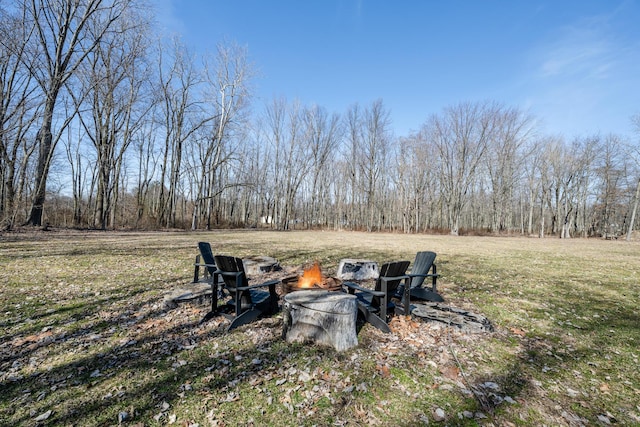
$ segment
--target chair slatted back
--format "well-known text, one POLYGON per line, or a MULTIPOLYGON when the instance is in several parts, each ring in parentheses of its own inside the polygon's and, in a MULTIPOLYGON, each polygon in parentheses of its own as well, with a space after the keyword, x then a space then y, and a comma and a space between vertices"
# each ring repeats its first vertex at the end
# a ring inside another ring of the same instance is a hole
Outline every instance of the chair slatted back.
MULTIPOLYGON (((412 274, 427 275, 432 268, 436 258, 436 253, 429 251, 422 251, 417 253, 411 271, 412 274)), ((423 283, 426 277, 412 277, 410 288, 420 287, 423 283)))
POLYGON ((215 266, 216 265, 211 246, 209 242, 198 242, 198 246, 203 262, 209 266, 206 267, 210 276, 212 276, 216 269, 215 266))
MULTIPOLYGON (((244 268, 243 262, 241 258, 231 256, 217 255, 213 257, 219 273, 221 275, 226 287, 233 296, 236 291, 236 287, 244 287, 248 286, 248 282, 244 268)), ((245 290, 240 293, 241 303, 240 307, 243 309, 252 305, 251 296, 249 291, 245 290)))
MULTIPOLYGON (((382 279, 385 278, 396 277, 405 275, 410 263, 409 261, 396 261, 387 263, 381 265, 379 277, 376 281, 375 290, 380 292, 382 289, 382 279)), ((388 301, 393 296, 403 279, 398 279, 396 280, 387 281, 387 287, 386 291, 388 301)), ((380 308, 381 302, 381 298, 377 296, 373 296, 371 303, 372 307, 380 308)))

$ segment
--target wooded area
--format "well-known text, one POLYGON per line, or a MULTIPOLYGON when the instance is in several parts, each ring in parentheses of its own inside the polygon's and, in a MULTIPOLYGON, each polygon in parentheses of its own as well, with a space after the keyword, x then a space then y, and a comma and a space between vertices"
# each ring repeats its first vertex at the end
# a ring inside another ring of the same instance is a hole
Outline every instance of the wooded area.
POLYGON ((390 114, 382 99, 362 105, 357 100, 343 112, 329 112, 325 107, 276 98, 263 105, 251 98, 256 69, 245 47, 229 41, 220 42, 213 53, 200 58, 175 38, 169 40, 153 24, 152 10, 136 0, 18 0, 11 5, 0 3, 0 218, 2 230, 28 224, 103 229, 261 227, 278 229, 321 228, 400 232, 499 233, 568 237, 593 236, 616 237, 633 231, 640 188, 640 114, 633 118, 638 133, 630 138, 615 133, 567 138, 541 133, 536 119, 521 109, 490 101, 472 102, 462 101, 426 118, 417 131, 405 136, 394 135, 390 114))

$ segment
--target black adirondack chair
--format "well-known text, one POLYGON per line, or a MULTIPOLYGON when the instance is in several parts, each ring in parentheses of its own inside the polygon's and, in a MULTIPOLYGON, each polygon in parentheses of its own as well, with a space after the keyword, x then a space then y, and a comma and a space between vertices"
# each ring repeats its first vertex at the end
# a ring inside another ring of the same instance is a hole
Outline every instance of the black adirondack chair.
POLYGON ((193 283, 197 283, 203 281, 210 284, 212 290, 211 292, 212 298, 211 309, 200 322, 201 323, 211 319, 213 317, 220 314, 221 308, 217 306, 221 298, 224 298, 224 283, 220 277, 215 277, 214 274, 217 269, 214 257, 210 243, 206 242, 198 242, 198 246, 200 254, 196 256, 196 259, 194 265, 194 276, 193 283), (201 268, 204 272, 202 278, 200 278, 200 272, 201 268))
MULTIPOLYGON (((429 251, 422 251, 417 253, 410 272, 406 274, 411 277, 410 286, 410 300, 438 302, 444 302, 443 298, 437 291, 437 278, 441 276, 438 274, 435 261, 437 253, 429 251), (431 277, 431 289, 423 288, 424 280, 431 277)), ((403 294, 404 290, 404 286, 400 285, 395 297, 400 298, 403 294)))
POLYGON ((202 268, 204 272, 202 279, 208 282, 212 280, 213 274, 216 268, 212 249, 210 243, 206 242, 198 242, 198 246, 200 254, 196 256, 194 264, 194 274, 193 283, 197 283, 201 281, 200 272, 202 268))
POLYGON ((358 302, 359 311, 367 322, 384 332, 391 332, 388 323, 390 314, 400 314, 409 315, 409 310, 404 308, 409 306, 409 288, 408 286, 409 276, 405 274, 409 265, 409 261, 397 261, 383 264, 380 270, 379 276, 376 280, 374 289, 364 288, 353 282, 344 282, 343 285, 346 289, 348 293, 356 295, 358 302), (396 293, 398 287, 402 282, 406 283, 404 289, 406 290, 400 298, 399 303, 394 302, 392 299, 396 293))
POLYGON ((224 284, 224 288, 230 293, 230 299, 220 307, 214 306, 212 315, 221 314, 232 321, 227 331, 252 322, 262 315, 274 314, 279 310, 277 294, 275 288, 279 281, 273 280, 256 285, 249 285, 242 260, 231 256, 217 255, 213 257, 217 269, 213 273, 213 283, 218 284, 220 279, 224 284))

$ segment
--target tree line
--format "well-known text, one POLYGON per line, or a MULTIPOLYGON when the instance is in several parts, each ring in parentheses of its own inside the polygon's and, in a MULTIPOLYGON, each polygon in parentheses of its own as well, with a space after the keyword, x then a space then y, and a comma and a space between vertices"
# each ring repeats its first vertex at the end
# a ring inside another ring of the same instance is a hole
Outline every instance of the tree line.
MULTIPOLYGON (((276 229, 321 228, 395 232, 498 233, 565 237, 620 236, 633 231, 640 191, 640 151, 637 143, 615 133, 571 138, 541 133, 535 118, 520 109, 491 101, 459 102, 427 117, 418 130, 404 136, 394 135, 389 111, 380 98, 367 104, 354 103, 343 112, 330 112, 324 107, 275 97, 262 105, 251 96, 256 70, 243 46, 222 40, 211 54, 195 55, 178 38, 167 40, 155 29, 149 7, 137 0, 19 0, 10 5, 0 4, 0 221, 4 230, 21 225, 46 225, 106 229, 268 227, 276 229)), ((632 119, 640 135, 640 115, 632 119)))

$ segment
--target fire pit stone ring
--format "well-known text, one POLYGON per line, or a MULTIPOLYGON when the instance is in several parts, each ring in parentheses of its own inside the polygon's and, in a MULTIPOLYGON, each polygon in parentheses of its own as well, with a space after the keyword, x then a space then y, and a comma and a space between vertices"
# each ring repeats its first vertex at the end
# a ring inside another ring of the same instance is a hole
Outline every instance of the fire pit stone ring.
POLYGON ((309 290, 313 291, 316 290, 333 291, 337 291, 342 289, 342 281, 338 279, 332 278, 325 278, 319 283, 315 283, 310 287, 305 287, 299 286, 299 276, 290 276, 284 278, 281 280, 282 284, 283 294, 285 295, 295 291, 309 290))

